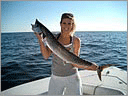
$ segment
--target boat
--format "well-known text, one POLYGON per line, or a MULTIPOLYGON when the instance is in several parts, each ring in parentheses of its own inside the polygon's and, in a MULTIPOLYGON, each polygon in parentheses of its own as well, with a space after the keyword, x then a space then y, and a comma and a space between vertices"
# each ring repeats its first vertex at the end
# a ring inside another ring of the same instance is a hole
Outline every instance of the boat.
MULTIPOLYGON (((99 80, 98 76, 96 71, 86 70, 79 70, 80 75, 82 80, 83 91, 83 95, 127 95, 127 73, 126 71, 116 67, 111 67, 107 68, 103 70, 102 75, 102 81, 99 80)), ((49 77, 42 79, 38 80, 23 84, 19 85, 9 89, 5 90, 1 92, 1 96, 20 95, 47 95, 48 91, 49 81, 51 77, 49 77)))

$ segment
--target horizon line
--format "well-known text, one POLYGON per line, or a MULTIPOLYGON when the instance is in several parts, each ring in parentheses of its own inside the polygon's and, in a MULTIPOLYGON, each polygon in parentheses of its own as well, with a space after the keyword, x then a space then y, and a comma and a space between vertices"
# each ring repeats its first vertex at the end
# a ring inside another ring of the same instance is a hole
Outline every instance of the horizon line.
MULTIPOLYGON (((126 31, 74 31, 77 32, 128 32, 126 31)), ((0 32, 3 33, 29 33, 25 31, 24 32, 20 31, 22 32, 19 31, 19 32, 14 31, 16 32, 11 31, 9 32, 0 32)), ((54 33, 55 32, 61 32, 59 31, 50 31, 54 33)), ((31 32, 33 31, 28 31, 31 32)))

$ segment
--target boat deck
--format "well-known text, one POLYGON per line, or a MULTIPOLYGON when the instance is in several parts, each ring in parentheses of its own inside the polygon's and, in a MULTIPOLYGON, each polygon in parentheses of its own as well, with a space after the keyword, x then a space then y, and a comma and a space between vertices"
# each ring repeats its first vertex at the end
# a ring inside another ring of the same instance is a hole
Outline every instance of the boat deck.
MULTIPOLYGON (((79 71, 82 80, 83 90, 83 95, 126 95, 127 93, 127 72, 121 69, 114 67, 110 67, 103 70, 102 75, 102 81, 99 80, 98 76, 96 71, 92 71, 84 70, 79 71)), ((32 81, 32 82, 20 85, 6 90, 1 92, 1 96, 16 95, 46 95, 48 92, 48 88, 50 77, 42 79, 36 81, 32 81)))

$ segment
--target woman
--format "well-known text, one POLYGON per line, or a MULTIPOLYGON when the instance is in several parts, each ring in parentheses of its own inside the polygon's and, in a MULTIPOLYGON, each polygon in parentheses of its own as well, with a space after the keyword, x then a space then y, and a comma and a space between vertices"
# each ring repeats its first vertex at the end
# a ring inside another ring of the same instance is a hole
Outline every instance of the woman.
MULTIPOLYGON (((61 59, 57 56, 54 54, 53 53, 52 68, 51 67, 52 71, 51 79, 49 85, 48 95, 82 95, 82 86, 80 78, 78 71, 78 68, 82 68, 90 70, 96 69, 97 67, 94 63, 93 66, 87 67, 89 68, 84 68, 84 66, 80 66, 76 64, 68 64, 61 59)), ((80 48, 80 39, 78 37, 74 36, 75 28, 75 23, 73 14, 69 13, 63 13, 61 19, 60 23, 61 29, 61 33, 60 33, 56 35, 55 36, 59 42, 71 52, 78 56, 79 56, 80 48)), ((44 58, 47 59, 48 59, 52 52, 42 41, 42 37, 38 34, 36 34, 37 37, 39 41, 40 47, 41 52, 44 58)))

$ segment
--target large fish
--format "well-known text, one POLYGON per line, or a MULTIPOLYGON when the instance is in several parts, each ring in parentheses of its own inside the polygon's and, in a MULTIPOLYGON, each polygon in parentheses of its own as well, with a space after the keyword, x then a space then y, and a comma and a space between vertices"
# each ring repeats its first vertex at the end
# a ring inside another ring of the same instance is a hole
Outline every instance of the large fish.
POLYGON ((94 63, 90 62, 91 61, 84 60, 72 53, 67 50, 63 45, 58 42, 58 41, 50 31, 42 24, 36 19, 35 25, 31 24, 32 25, 32 29, 34 32, 38 32, 43 35, 43 39, 46 39, 46 43, 47 45, 50 49, 50 50, 64 61, 67 63, 74 64, 82 65, 86 67, 85 68, 89 66, 90 66, 94 65, 99 67, 96 69, 100 80, 101 80, 101 73, 104 68, 109 67, 109 65, 103 66, 99 66, 94 63))

